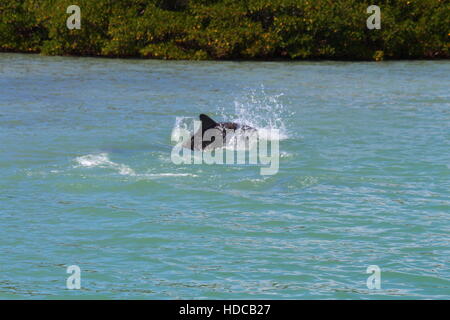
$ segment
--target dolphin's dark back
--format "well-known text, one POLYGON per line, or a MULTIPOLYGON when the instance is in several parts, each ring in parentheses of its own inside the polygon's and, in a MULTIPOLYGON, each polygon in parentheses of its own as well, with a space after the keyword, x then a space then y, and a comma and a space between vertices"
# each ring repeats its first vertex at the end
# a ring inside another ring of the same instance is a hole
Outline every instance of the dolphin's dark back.
POLYGON ((200 114, 199 118, 202 123, 202 129, 203 133, 207 130, 215 127, 219 124, 212 119, 206 115, 204 114, 200 114))
POLYGON ((212 119, 208 116, 204 114, 200 114, 199 118, 202 124, 201 129, 201 133, 199 129, 191 138, 191 142, 190 146, 192 150, 196 149, 200 146, 195 146, 195 139, 202 142, 201 150, 202 150, 209 145, 215 141, 213 135, 211 141, 203 141, 204 133, 208 130, 212 129, 216 129, 220 131, 224 141, 226 137, 227 130, 239 130, 237 129, 246 130, 256 130, 249 126, 236 123, 232 122, 217 122, 212 119))

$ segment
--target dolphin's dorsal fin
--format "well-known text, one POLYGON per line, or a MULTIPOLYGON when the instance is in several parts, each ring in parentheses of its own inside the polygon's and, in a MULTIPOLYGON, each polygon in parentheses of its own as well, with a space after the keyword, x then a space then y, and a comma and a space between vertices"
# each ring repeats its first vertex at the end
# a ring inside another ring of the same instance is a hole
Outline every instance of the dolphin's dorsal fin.
POLYGON ((218 125, 215 121, 208 116, 204 114, 200 114, 199 118, 202 123, 202 130, 203 132, 218 125))

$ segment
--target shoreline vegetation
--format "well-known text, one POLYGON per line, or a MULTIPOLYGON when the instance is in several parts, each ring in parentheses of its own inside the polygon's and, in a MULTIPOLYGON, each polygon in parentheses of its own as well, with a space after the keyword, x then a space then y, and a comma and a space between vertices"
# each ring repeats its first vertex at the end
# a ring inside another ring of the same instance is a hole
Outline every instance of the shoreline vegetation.
POLYGON ((46 55, 95 56, 105 57, 187 60, 348 60, 372 61, 407 59, 448 59, 450 55, 450 2, 443 0, 385 0, 373 1, 343 0, 132 0, 126 1, 104 0, 7 0, 0 2, 0 52, 40 53, 46 55), (381 29, 369 30, 365 24, 370 15, 366 9, 374 3, 381 8, 381 29), (66 13, 67 8, 75 3, 81 10, 81 29, 68 30, 66 22, 71 14, 66 13))

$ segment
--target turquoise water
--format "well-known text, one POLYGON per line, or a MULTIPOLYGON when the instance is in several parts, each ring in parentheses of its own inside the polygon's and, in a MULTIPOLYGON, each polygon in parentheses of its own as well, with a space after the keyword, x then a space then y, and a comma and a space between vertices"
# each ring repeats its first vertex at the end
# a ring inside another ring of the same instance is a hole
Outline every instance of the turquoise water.
POLYGON ((450 92, 450 65, 449 61, 364 63, 322 62, 279 63, 273 62, 177 62, 94 59, 12 54, 0 54, 0 298, 65 298, 258 299, 450 299, 450 92), (259 165, 173 165, 171 133, 180 123, 197 117, 204 112, 219 120, 237 120, 260 128, 280 129, 280 166, 278 174, 262 177, 259 165), (66 289, 66 267, 77 264, 81 270, 81 290, 66 289), (368 265, 377 265, 381 270, 381 290, 369 290, 366 285, 368 265))

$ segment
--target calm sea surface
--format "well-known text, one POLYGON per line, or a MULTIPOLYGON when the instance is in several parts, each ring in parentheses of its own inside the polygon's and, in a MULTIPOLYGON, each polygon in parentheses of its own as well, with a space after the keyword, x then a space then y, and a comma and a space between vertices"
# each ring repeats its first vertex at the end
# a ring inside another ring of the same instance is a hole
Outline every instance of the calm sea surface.
POLYGON ((405 299, 450 299, 450 61, 363 63, 323 62, 185 62, 53 57, 0 53, 0 298, 39 298, 238 299, 405 299), (280 129, 280 169, 276 175, 260 176, 260 165, 175 165, 171 160, 172 130, 204 112, 219 121, 238 121, 260 128, 280 129), (67 267, 76 264, 81 270, 81 290, 66 289, 67 267), (381 290, 369 290, 366 284, 370 264, 381 268, 381 290))

